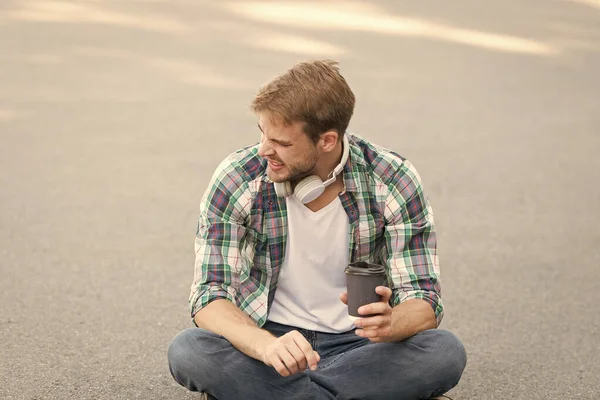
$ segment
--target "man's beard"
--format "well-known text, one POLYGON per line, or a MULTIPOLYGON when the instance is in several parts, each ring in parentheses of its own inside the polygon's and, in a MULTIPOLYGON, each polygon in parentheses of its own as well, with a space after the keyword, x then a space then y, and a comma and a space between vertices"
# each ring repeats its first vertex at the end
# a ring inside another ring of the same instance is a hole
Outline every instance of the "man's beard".
POLYGON ((284 182, 289 181, 293 183, 298 181, 310 175, 317 163, 318 157, 316 152, 309 154, 303 161, 292 164, 284 164, 284 170, 285 174, 283 175, 277 172, 270 170, 267 171, 270 179, 274 182, 284 182))

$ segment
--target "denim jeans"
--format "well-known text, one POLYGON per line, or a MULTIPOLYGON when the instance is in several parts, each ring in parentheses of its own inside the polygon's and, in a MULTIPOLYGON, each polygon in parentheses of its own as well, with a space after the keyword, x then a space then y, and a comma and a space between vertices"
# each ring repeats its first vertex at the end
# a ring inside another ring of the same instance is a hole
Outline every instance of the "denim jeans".
POLYGON ((300 329, 267 321, 265 328, 277 337, 295 329, 301 332, 321 357, 316 371, 307 370, 284 378, 273 368, 244 354, 235 348, 223 337, 199 328, 190 328, 182 331, 172 341, 168 350, 168 359, 171 373, 177 382, 191 391, 207 392, 218 400, 239 399, 257 400, 274 399, 280 400, 311 399, 373 399, 408 400, 425 399, 445 393, 458 383, 466 364, 466 352, 460 340, 450 332, 438 329, 423 331, 401 342, 387 343, 373 343, 356 335, 354 331, 338 334, 324 333, 300 329))

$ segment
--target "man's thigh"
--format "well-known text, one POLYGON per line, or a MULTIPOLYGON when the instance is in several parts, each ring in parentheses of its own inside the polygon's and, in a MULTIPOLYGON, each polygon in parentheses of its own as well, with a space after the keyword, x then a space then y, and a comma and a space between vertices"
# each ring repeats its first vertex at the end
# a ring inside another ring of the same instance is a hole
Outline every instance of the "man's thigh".
POLYGON ((312 380, 324 387, 342 399, 378 399, 411 400, 431 397, 445 393, 458 383, 466 364, 466 355, 462 343, 451 333, 444 330, 432 329, 418 334, 401 342, 387 343, 371 343, 322 360, 317 371, 308 373, 312 380))

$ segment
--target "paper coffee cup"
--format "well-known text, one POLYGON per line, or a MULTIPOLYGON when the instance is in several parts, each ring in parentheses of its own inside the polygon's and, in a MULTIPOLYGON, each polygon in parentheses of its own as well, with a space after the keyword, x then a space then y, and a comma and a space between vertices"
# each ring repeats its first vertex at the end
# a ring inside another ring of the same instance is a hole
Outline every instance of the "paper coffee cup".
POLYGON ((382 265, 361 261, 350 264, 345 270, 347 284, 348 306, 348 313, 351 319, 370 317, 372 315, 362 315, 358 314, 358 308, 364 305, 381 301, 381 296, 375 292, 376 286, 387 286, 387 277, 385 269, 382 265))

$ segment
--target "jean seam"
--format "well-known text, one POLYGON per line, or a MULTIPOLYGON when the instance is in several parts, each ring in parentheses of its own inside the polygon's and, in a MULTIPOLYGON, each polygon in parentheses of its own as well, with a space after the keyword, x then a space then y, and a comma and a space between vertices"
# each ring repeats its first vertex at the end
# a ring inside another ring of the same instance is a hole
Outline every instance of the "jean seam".
POLYGON ((332 365, 338 361, 345 353, 343 353, 333 356, 333 358, 326 363, 328 364, 321 365, 319 369, 323 369, 328 367, 332 365))

